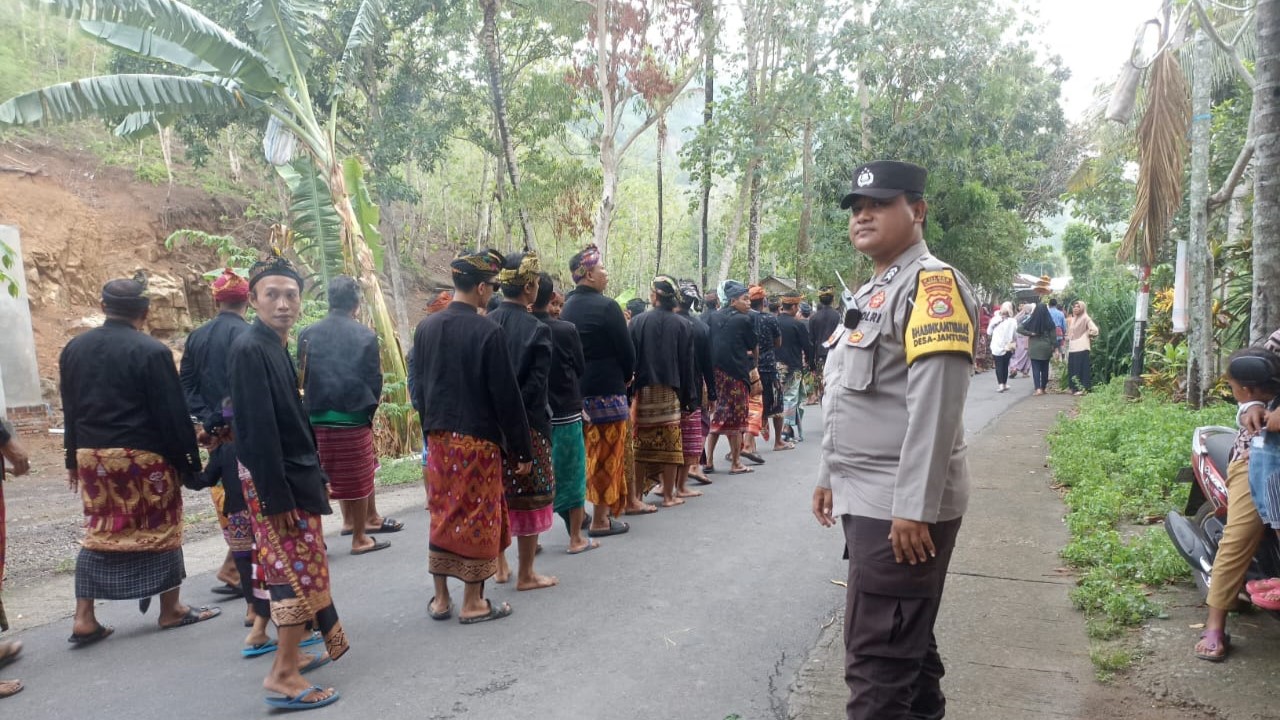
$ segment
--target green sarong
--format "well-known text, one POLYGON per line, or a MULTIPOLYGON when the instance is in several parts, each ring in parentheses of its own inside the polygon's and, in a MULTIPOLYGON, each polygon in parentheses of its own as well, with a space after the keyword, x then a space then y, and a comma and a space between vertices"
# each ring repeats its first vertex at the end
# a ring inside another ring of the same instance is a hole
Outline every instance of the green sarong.
POLYGON ((582 421, 579 419, 567 424, 553 424, 551 436, 553 473, 556 479, 554 501, 554 513, 563 514, 575 509, 584 507, 586 490, 586 452, 582 421))

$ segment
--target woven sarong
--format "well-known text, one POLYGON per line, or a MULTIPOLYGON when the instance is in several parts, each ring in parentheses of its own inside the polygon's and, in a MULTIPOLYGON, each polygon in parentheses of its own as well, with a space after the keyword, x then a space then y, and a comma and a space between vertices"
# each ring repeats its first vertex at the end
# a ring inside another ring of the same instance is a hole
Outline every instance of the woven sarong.
POLYGON ((75 570, 75 597, 108 600, 126 600, 148 598, 180 587, 186 575, 182 548, 163 551, 96 551, 83 546, 78 554, 75 570))
POLYGON ((340 427, 317 425, 314 429, 317 450, 321 466, 330 479, 330 497, 334 500, 358 500, 366 498, 373 494, 376 465, 372 428, 368 426, 350 427, 340 427))
POLYGON ((517 475, 515 464, 503 458, 503 478, 512 537, 535 535, 550 529, 554 515, 552 509, 556 485, 552 462, 550 439, 535 430, 531 430, 531 442, 533 450, 532 471, 526 475, 517 475))
POLYGON ((76 454, 86 533, 81 545, 86 549, 104 552, 154 552, 180 550, 182 546, 182 508, 181 486, 176 474, 164 458, 151 452, 116 448, 112 449, 79 449, 76 454))
POLYGON ((762 387, 761 401, 763 408, 763 417, 768 418, 779 416, 783 413, 783 395, 780 377, 776 372, 760 372, 762 387))
POLYGON ((763 424, 763 401, 761 396, 754 396, 749 398, 748 407, 748 416, 746 432, 755 436, 760 436, 763 424))
POLYGON ((551 440, 552 464, 555 480, 554 513, 561 514, 583 507, 586 497, 586 451, 583 422, 579 419, 567 424, 557 424, 553 420, 551 440))
POLYGON ((242 468, 240 473, 245 499, 250 511, 258 558, 270 596, 270 612, 272 621, 279 627, 303 625, 316 627, 322 633, 329 656, 336 661, 349 649, 346 636, 331 598, 329 571, 321 516, 298 509, 289 512, 263 516, 253 477, 242 468))
POLYGON ((430 519, 429 571, 434 575, 452 576, 466 582, 482 582, 497 573, 498 555, 511 544, 502 474, 501 452, 495 443, 475 437, 442 431, 429 432, 427 440, 429 450, 426 474, 430 519))
POLYGON ((648 386, 640 389, 636 398, 635 460, 640 463, 671 464, 678 465, 684 462, 682 447, 679 398, 675 390, 668 386, 648 386))
POLYGON ((251 514, 246 510, 226 516, 227 523, 222 530, 223 537, 232 553, 253 551, 254 545, 254 538, 251 514))
POLYGON ((585 427, 585 439, 587 459, 587 500, 595 506, 606 507, 613 516, 622 515, 627 503, 627 487, 624 466, 626 456, 628 421, 622 420, 617 422, 603 423, 588 422, 585 427))
POLYGON ((711 420, 711 431, 720 434, 743 431, 747 428, 749 387, 747 382, 734 378, 718 368, 715 371, 715 382, 717 398, 711 420))
POLYGON ((705 440, 703 429, 702 410, 698 409, 690 413, 682 414, 681 425, 681 437, 683 460, 684 464, 689 465, 699 463, 705 440))
MULTIPOLYGON (((798 439, 803 439, 801 424, 803 416, 804 385, 802 372, 797 369, 786 368, 785 372, 778 373, 781 379, 783 392, 783 413, 784 425, 792 429, 793 435, 798 439)), ((779 365, 780 369, 786 366, 779 365)))

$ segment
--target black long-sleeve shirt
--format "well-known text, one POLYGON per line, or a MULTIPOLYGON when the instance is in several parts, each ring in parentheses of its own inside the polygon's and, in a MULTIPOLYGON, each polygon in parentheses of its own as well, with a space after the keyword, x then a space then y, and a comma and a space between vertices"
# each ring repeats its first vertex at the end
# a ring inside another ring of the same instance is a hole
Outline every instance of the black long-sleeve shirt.
POLYGON ((703 398, 703 388, 706 388, 707 399, 714 402, 716 398, 714 378, 714 366, 711 353, 710 331, 701 317, 693 316, 685 312, 677 312, 677 316, 689 323, 693 335, 695 372, 694 381, 695 405, 701 405, 703 398))
POLYGON ((757 344, 757 334, 751 316, 729 307, 713 314, 708 320, 711 340, 713 365, 733 378, 746 382, 750 381, 751 370, 757 368, 754 356, 757 344))
POLYGON ((582 411, 582 394, 579 387, 579 379, 586 366, 581 343, 576 327, 571 323, 556 319, 544 312, 534 312, 533 316, 550 328, 553 348, 553 355, 548 384, 548 401, 553 419, 579 417, 582 411))
POLYGON ((414 405, 420 408, 424 436, 433 431, 455 432, 491 441, 500 446, 508 457, 520 462, 532 461, 532 447, 528 421, 503 331, 497 324, 479 315, 475 307, 463 302, 453 302, 445 309, 429 316, 418 324, 414 337, 415 369, 418 375, 414 405))
POLYGON ((488 319, 502 327, 504 336, 520 390, 521 399, 531 428, 549 439, 551 430, 551 413, 548 402, 548 387, 553 351, 551 329, 536 318, 523 305, 507 301, 487 315, 488 319))
POLYGON ((102 449, 123 448, 153 452, 163 457, 180 474, 199 472, 201 467, 195 433, 172 354, 166 346, 123 321, 108 319, 103 326, 71 340, 60 355, 61 393, 65 423, 64 443, 66 469, 77 469, 76 452, 82 448, 102 449))
POLYGON ((222 402, 229 397, 228 358, 231 346, 238 337, 249 329, 249 324, 239 314, 224 310, 211 320, 193 331, 186 340, 180 367, 180 378, 190 412, 208 432, 223 424, 222 402))
POLYGON ((633 318, 629 328, 631 337, 636 349, 637 365, 634 386, 636 390, 651 386, 666 386, 674 388, 679 396, 682 409, 692 410, 696 396, 694 392, 694 354, 692 328, 687 323, 670 310, 657 307, 633 318))
POLYGON ((259 319, 232 346, 229 364, 230 389, 234 413, 233 424, 236 452, 239 460, 251 474, 264 514, 275 515, 299 509, 318 514, 331 514, 326 484, 329 480, 320 466, 313 432, 298 389, 298 382, 293 362, 279 335, 259 319))
POLYGON ((824 344, 841 323, 841 314, 831 306, 820 305, 808 320, 808 326, 810 341, 816 358, 825 358, 827 354, 827 349, 824 344))
POLYGON ((302 371, 305 404, 309 413, 314 414, 330 411, 363 415, 371 422, 379 404, 383 383, 377 334, 346 313, 331 312, 327 317, 303 330, 298 337, 299 364, 302 371))
POLYGON ((777 322, 781 335, 782 345, 775 352, 776 360, 794 370, 801 370, 806 367, 812 367, 812 348, 808 330, 797 318, 782 312, 777 318, 777 322))
POLYGON ((756 355, 758 368, 761 373, 776 373, 776 351, 781 343, 781 335, 777 320, 774 316, 764 312, 752 310, 750 314, 754 322, 757 335, 757 348, 756 355))
POLYGON ((580 383, 581 393, 587 397, 618 395, 624 394, 635 369, 635 354, 622 310, 615 301, 590 287, 580 286, 569 293, 561 313, 561 319, 575 325, 580 337, 586 364, 580 383))

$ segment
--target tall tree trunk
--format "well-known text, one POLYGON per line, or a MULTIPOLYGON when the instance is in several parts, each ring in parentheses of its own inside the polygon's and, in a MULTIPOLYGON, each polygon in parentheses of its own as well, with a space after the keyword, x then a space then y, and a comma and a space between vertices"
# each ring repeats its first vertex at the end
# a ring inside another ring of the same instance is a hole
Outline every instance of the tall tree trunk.
POLYGON ((383 213, 380 231, 385 241, 384 256, 386 263, 386 273, 391 283, 393 304, 398 331, 402 346, 409 346, 411 339, 411 329, 404 286, 402 269, 400 264, 401 242, 401 234, 405 228, 407 215, 405 203, 396 202, 388 204, 387 211, 383 213))
POLYGON ((596 0, 595 22, 596 26, 596 79, 601 97, 602 125, 599 148, 602 171, 602 194, 593 229, 593 239, 603 258, 607 260, 607 247, 609 232, 613 220, 614 203, 618 182, 618 159, 616 149, 616 126, 614 89, 610 84, 607 52, 608 42, 608 0, 596 0))
POLYGON ((761 32, 764 20, 759 13, 762 7, 747 9, 748 16, 744 22, 745 37, 747 48, 747 103, 751 132, 751 161, 754 169, 747 175, 748 189, 748 279, 751 284, 757 283, 759 275, 759 236, 761 195, 759 159, 763 152, 761 113, 761 95, 763 91, 766 60, 764 47, 765 43, 761 32))
POLYGON ((810 232, 814 202, 813 191, 814 150, 814 120, 811 113, 805 118, 802 137, 802 208, 798 224, 795 269, 796 290, 803 293, 804 283, 807 278, 810 255, 812 251, 810 232))
POLYGON ((531 219, 520 195, 520 179, 517 161, 509 132, 505 102, 502 86, 501 60, 498 51, 496 21, 499 0, 482 0, 483 9, 482 44, 488 67, 489 82, 502 151, 512 190, 516 200, 518 214, 524 237, 525 248, 537 250, 531 219))
POLYGON ((1192 99, 1191 166, 1189 193, 1190 215, 1190 234, 1187 259, 1189 312, 1188 333, 1187 402, 1193 408, 1201 408, 1214 383, 1212 354, 1213 348, 1213 319, 1212 314, 1213 264, 1208 244, 1208 207, 1211 130, 1210 126, 1212 49, 1207 35, 1202 28, 1197 33, 1194 49, 1192 99))
POLYGON ((735 206, 733 218, 725 238, 717 281, 727 279, 739 236, 743 220, 745 216, 749 198, 750 182, 749 178, 755 173, 758 160, 754 157, 749 163, 741 182, 741 188, 735 206))
POLYGON ((748 275, 750 284, 758 284, 760 275, 760 232, 762 201, 761 173, 758 169, 750 175, 748 234, 748 275))
MULTIPOLYGON (((712 147, 709 142, 703 148, 700 206, 699 211, 699 266, 701 285, 704 291, 708 288, 710 197, 713 184, 712 147)), ((713 121, 714 99, 714 66, 716 39, 715 0, 704 0, 702 7, 702 27, 704 47, 704 101, 703 116, 704 128, 709 128, 713 121)))
POLYGON ((667 115, 665 110, 658 119, 657 131, 656 174, 657 188, 657 238, 655 262, 655 276, 661 272, 664 236, 664 205, 663 164, 666 147, 667 135, 667 115))
POLYGON ((1253 111, 1256 133, 1253 222, 1253 287, 1250 338, 1251 343, 1260 342, 1280 326, 1280 278, 1275 271, 1280 265, 1280 173, 1280 0, 1258 0, 1256 22, 1258 36, 1256 56, 1256 81, 1253 111))
POLYGON ((481 162, 482 174, 479 185, 479 195, 480 201, 477 205, 476 212, 476 227, 475 236, 480 247, 487 247, 489 210, 492 200, 492 193, 489 188, 489 164, 486 160, 481 162))

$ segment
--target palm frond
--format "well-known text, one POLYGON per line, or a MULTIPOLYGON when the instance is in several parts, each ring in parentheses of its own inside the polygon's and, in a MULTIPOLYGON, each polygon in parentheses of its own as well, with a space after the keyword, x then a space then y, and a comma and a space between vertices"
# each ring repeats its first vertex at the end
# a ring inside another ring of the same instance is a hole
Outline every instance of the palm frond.
POLYGON ((242 91, 236 82, 228 79, 202 76, 188 77, 145 74, 119 74, 86 78, 24 93, 0 104, 0 125, 21 125, 71 121, 94 116, 109 116, 138 112, 191 115, 246 110, 260 105, 260 101, 242 91))
POLYGON ((198 11, 177 0, 27 0, 28 4, 80 22, 84 31, 112 45, 133 53, 176 64, 198 72, 211 73, 214 67, 219 74, 235 79, 243 87, 252 92, 271 92, 280 86, 279 73, 269 66, 265 57, 238 39, 231 33, 198 11))
POLYGON ((1155 257, 1169 225, 1180 207, 1182 197, 1183 169, 1187 153, 1187 138, 1191 116, 1190 101, 1186 79, 1172 54, 1164 51, 1151 67, 1147 109, 1138 128, 1139 166, 1136 201, 1129 225, 1121 244, 1120 257, 1133 259, 1136 253, 1141 262, 1151 262, 1155 257))

